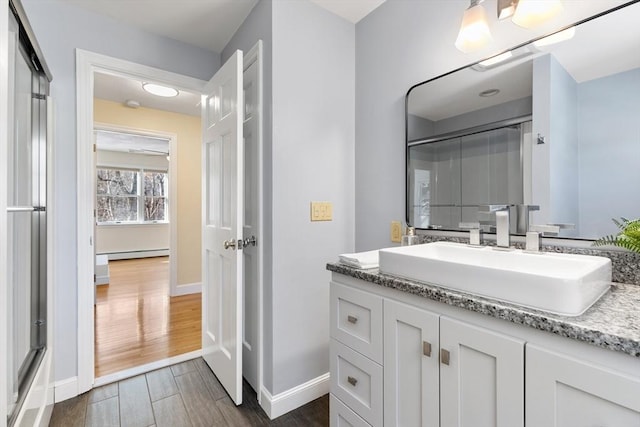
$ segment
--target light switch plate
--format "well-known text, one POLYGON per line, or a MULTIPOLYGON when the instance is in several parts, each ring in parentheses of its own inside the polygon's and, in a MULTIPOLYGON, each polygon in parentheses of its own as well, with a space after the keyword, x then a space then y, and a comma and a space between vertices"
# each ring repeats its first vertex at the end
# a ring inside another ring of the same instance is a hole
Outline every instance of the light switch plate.
POLYGON ((398 243, 402 242, 401 241, 402 235, 402 223, 399 221, 392 221, 391 224, 391 242, 398 243))
POLYGON ((311 221, 332 221, 332 202, 311 202, 311 207, 310 211, 311 221))

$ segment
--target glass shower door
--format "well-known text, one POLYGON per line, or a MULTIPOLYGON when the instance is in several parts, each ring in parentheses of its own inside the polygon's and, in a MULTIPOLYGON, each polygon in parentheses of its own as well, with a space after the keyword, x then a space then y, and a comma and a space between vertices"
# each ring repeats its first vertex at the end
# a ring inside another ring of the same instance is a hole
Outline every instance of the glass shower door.
POLYGON ((7 276, 9 287, 9 309, 8 394, 9 426, 11 424, 22 403, 43 355, 46 344, 46 120, 46 101, 41 93, 46 92, 46 80, 36 68, 27 50, 20 41, 17 19, 10 12, 10 53, 13 58, 9 75, 11 87, 9 103, 13 108, 10 113, 9 128, 7 184, 7 276))

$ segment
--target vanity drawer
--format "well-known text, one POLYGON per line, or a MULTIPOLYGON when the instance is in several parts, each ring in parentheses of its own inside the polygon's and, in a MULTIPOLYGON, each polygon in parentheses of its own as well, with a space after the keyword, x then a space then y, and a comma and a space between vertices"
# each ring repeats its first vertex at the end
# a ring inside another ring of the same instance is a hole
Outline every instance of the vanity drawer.
POLYGON ((383 306, 382 297, 351 288, 332 282, 330 292, 330 308, 331 336, 378 363, 382 364, 383 332, 382 334, 383 306))
POLYGON ((330 396, 330 427, 371 427, 370 425, 332 394, 330 396))
POLYGON ((383 422, 383 367, 332 338, 330 350, 331 392, 367 422, 373 426, 381 426, 383 422))

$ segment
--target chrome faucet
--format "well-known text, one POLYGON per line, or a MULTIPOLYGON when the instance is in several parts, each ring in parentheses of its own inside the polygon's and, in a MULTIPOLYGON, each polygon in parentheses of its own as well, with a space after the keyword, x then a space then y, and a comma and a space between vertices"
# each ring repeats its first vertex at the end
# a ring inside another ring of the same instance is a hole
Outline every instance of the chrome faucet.
POLYGON ((495 213, 496 233, 496 243, 499 248, 510 248, 510 216, 509 218, 510 209, 510 205, 485 205, 481 206, 486 210, 482 213, 488 214, 495 213))

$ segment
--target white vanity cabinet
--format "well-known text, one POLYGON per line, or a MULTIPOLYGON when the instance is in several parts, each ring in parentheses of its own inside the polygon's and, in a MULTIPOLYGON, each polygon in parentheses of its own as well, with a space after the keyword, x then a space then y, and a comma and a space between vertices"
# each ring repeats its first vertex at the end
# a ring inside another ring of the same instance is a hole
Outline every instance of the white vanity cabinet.
POLYGON ((524 422, 524 341, 517 339, 398 302, 384 300, 384 426, 447 426, 476 427, 491 426, 522 427, 524 422))
POLYGON ((348 276, 334 273, 331 285, 331 387, 330 414, 331 426, 341 426, 516 427, 640 427, 640 358, 496 318, 348 276))
MULTIPOLYGON (((611 427, 640 427, 640 381, 635 377, 587 362, 534 345, 528 344, 526 350, 527 357, 526 372, 526 411, 527 427, 563 427, 586 426, 611 427)), ((640 360, 637 372, 640 374, 640 360)))

